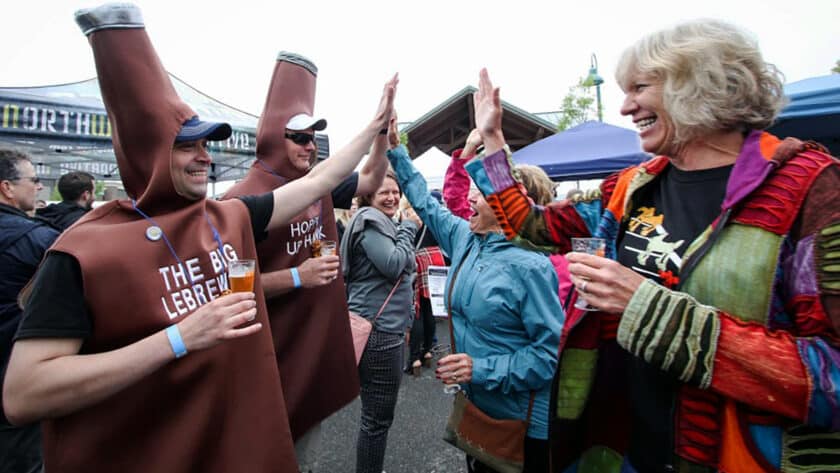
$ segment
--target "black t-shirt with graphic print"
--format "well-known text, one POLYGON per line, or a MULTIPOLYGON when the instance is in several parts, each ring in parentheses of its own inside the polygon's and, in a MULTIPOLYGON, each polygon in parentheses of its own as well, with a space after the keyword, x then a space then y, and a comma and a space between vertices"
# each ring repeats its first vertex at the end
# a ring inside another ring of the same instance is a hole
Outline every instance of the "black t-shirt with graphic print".
POLYGON ((693 171, 683 171, 671 166, 637 198, 624 234, 618 248, 618 260, 621 264, 654 281, 667 287, 675 287, 682 264, 682 256, 690 245, 720 214, 728 178, 732 169, 732 165, 705 170, 693 171))
MULTIPOLYGON (((691 244, 720 214, 731 166, 695 171, 682 171, 671 165, 658 178, 635 197, 629 221, 617 249, 619 263, 666 287, 674 287, 678 281, 684 253, 691 244)), ((630 393, 633 407, 633 431, 628 455, 630 462, 637 471, 669 471, 666 465, 673 464, 672 413, 679 385, 673 376, 624 351, 628 361, 628 374, 631 380, 630 393)))

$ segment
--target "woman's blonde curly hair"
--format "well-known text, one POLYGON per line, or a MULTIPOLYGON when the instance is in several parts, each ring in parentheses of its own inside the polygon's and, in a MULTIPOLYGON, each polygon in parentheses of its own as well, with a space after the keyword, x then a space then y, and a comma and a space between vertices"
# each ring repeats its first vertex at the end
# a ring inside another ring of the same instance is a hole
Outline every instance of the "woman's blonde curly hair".
POLYGON ((680 24, 672 28, 659 31, 642 38, 623 52, 616 71, 616 79, 624 91, 630 90, 637 74, 649 75, 662 81, 664 106, 674 122, 676 144, 682 144, 713 131, 722 131, 764 129, 770 126, 785 104, 782 75, 775 66, 764 61, 756 41, 738 27, 719 20, 702 19, 680 24))
POLYGON ((515 165, 515 170, 529 197, 538 205, 545 206, 551 203, 554 199, 554 190, 555 184, 549 177, 542 168, 534 165, 522 164, 515 165))

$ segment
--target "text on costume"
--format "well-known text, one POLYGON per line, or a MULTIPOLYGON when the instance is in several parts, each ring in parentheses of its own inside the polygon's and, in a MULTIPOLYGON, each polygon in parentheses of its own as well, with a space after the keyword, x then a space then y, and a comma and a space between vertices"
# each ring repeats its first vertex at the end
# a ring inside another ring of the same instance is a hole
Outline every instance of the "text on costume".
POLYGON ((231 244, 223 244, 223 250, 216 248, 208 253, 207 257, 212 268, 213 275, 209 277, 202 272, 200 258, 196 257, 184 260, 183 264, 168 265, 158 268, 159 273, 163 280, 168 294, 161 297, 163 308, 171 320, 172 319, 191 312, 199 307, 212 301, 230 288, 226 269, 229 261, 239 259, 235 250, 231 244))
POLYGON ((319 240, 325 238, 320 216, 316 216, 311 218, 291 223, 289 224, 290 237, 286 244, 286 250, 288 255, 294 255, 300 252, 300 250, 310 247, 315 240, 319 240))

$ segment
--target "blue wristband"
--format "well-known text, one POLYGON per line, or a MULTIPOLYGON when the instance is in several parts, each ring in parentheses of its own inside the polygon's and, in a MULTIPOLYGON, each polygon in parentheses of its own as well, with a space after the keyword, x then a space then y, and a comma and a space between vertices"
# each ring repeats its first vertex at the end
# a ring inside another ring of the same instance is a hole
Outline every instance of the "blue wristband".
POLYGON ((166 333, 170 343, 172 349, 176 357, 176 359, 184 356, 188 353, 186 347, 184 343, 177 325, 174 324, 166 328, 166 333))
POLYGON ((293 283, 295 288, 300 288, 302 284, 301 283, 300 275, 297 267, 294 267, 290 269, 291 277, 292 275, 293 283))

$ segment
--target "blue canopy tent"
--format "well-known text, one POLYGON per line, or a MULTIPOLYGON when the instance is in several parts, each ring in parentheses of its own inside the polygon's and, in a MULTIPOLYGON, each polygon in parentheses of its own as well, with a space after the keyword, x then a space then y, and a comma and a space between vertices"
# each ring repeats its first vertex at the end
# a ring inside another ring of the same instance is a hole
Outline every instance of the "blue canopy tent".
POLYGON ((635 131, 595 121, 590 121, 545 138, 519 150, 513 154, 513 160, 519 164, 530 164, 540 166, 554 181, 592 179, 605 177, 614 172, 647 160, 650 156, 642 150, 637 132, 635 131))
POLYGON ((793 136, 798 138, 817 141, 829 148, 835 156, 840 155, 840 73, 824 76, 810 78, 788 84, 784 88, 785 94, 790 101, 769 131, 781 137, 793 136))

